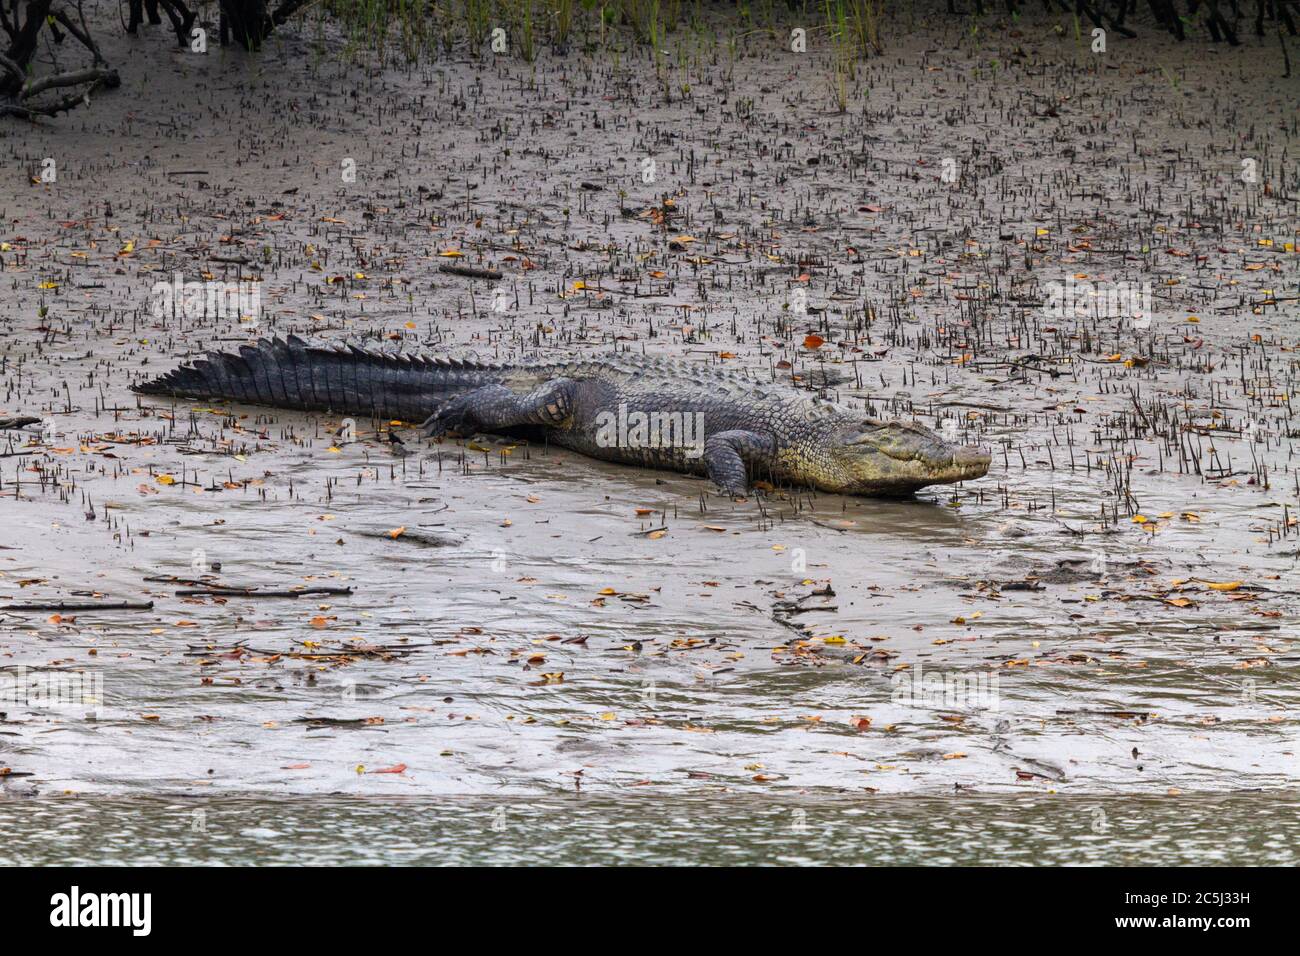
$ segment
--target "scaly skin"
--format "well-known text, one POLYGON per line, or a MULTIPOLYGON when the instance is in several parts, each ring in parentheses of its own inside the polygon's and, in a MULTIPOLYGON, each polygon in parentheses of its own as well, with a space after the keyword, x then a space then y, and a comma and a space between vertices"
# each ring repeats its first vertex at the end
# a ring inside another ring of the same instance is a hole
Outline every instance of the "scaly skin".
POLYGON ((315 347, 293 336, 239 349, 241 354, 216 353, 133 388, 139 393, 201 398, 219 397, 254 404, 422 422, 425 433, 436 438, 453 430, 461 435, 524 428, 543 431, 551 442, 599 459, 710 476, 727 494, 744 495, 751 473, 771 480, 847 494, 890 496, 909 494, 922 487, 983 477, 991 462, 987 450, 950 444, 930 430, 911 422, 870 420, 843 407, 789 387, 756 381, 743 374, 681 361, 618 354, 576 361, 539 361, 511 365, 465 362, 340 345, 315 347))

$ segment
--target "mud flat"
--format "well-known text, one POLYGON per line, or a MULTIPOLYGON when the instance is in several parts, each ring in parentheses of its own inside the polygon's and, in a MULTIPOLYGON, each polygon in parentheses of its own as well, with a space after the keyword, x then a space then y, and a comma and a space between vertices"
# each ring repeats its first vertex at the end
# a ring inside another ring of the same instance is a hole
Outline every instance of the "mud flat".
POLYGON ((1295 787, 1297 776, 1295 374, 1300 275, 1296 84, 1253 37, 1237 49, 1145 36, 1100 55, 1030 15, 1015 25, 916 24, 860 70, 841 113, 817 38, 801 56, 761 31, 730 46, 705 30, 670 34, 666 69, 637 47, 478 60, 459 50, 419 66, 346 63, 332 31, 280 32, 262 53, 182 54, 157 33, 104 39, 106 56, 134 67, 90 108, 35 125, 4 122, 0 242, 0 416, 42 420, 0 433, 0 667, 37 688, 84 679, 95 701, 48 709, 24 698, 0 709, 5 793, 234 798, 303 794, 532 798, 564 793, 889 795, 1022 794, 1180 796, 1295 787), (138 400, 128 386, 205 352, 288 333, 507 359, 627 350, 724 364, 826 393, 871 415, 910 417, 996 451, 988 478, 899 503, 783 490, 733 503, 694 478, 619 467, 491 436, 424 445, 407 426, 211 403, 138 400), (156 285, 179 282, 256 283, 257 309, 158 315, 156 285))

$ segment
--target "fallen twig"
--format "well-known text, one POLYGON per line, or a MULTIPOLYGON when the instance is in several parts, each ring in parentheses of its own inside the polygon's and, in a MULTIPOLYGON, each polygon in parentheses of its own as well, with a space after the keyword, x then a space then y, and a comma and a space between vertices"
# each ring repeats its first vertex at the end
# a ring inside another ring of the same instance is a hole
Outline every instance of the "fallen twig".
POLYGON ((133 610, 151 610, 154 606, 153 601, 145 602, 122 601, 114 602, 82 602, 57 601, 53 602, 40 602, 0 605, 0 611, 32 612, 53 611, 57 612, 70 611, 133 610))
POLYGON ((442 264, 438 267, 440 272, 471 278, 475 278, 491 280, 499 280, 503 277, 503 273, 497 270, 450 264, 442 264))
POLYGON ((239 587, 223 586, 221 587, 203 587, 178 589, 175 594, 182 597, 195 596, 245 597, 262 598, 295 598, 313 595, 353 595, 353 589, 348 587, 310 587, 299 589, 277 589, 265 590, 254 587, 239 587))

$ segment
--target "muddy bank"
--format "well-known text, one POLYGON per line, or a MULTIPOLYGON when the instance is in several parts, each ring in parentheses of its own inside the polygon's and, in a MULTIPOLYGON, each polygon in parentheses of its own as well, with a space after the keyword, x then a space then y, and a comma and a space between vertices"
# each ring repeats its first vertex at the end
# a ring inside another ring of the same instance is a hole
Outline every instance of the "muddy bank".
POLYGON ((0 315, 0 417, 33 415, 44 424, 0 433, 0 649, 7 674, 90 674, 96 700, 78 710, 6 706, 0 754, 6 792, 540 794, 558 790, 741 791, 1180 793, 1294 786, 1296 477, 1290 448, 1298 269, 1294 91, 1252 50, 1113 42, 1102 59, 1031 17, 1018 33, 919 27, 862 70, 847 113, 839 113, 815 42, 803 60, 760 36, 728 49, 697 33, 673 36, 669 90, 644 52, 544 54, 536 64, 455 55, 417 68, 338 65, 339 40, 282 34, 259 58, 229 51, 195 59, 153 36, 106 41, 114 57, 147 63, 149 77, 40 128, 7 126, 0 315), (911 417, 996 451, 987 479, 897 503, 778 492, 760 502, 720 500, 698 479, 613 466, 492 437, 424 446, 404 426, 216 404, 137 401, 128 386, 205 350, 290 332, 504 358, 630 350, 758 369, 879 415, 911 417), (156 315, 155 285, 181 282, 257 283, 256 314, 156 315), (291 598, 185 592, 222 587, 351 589, 291 598), (106 601, 153 605, 123 610, 23 610, 17 606, 106 601), (439 270, 443 263, 501 272, 500 281, 439 270), (44 158, 56 159, 56 182, 31 183, 44 158), (412 454, 395 455, 388 430, 404 435, 412 454))

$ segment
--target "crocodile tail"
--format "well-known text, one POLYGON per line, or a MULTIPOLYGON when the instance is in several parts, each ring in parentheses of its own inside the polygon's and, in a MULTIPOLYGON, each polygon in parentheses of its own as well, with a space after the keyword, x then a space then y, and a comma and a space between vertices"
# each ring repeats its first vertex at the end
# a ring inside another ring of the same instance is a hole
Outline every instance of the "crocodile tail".
POLYGON ((480 366, 439 358, 367 349, 350 344, 312 345, 291 334, 287 339, 259 340, 256 346, 242 346, 237 354, 215 352, 156 378, 131 386, 136 393, 201 399, 220 398, 251 404, 413 421, 420 421, 451 395, 483 385, 498 367, 480 366))

